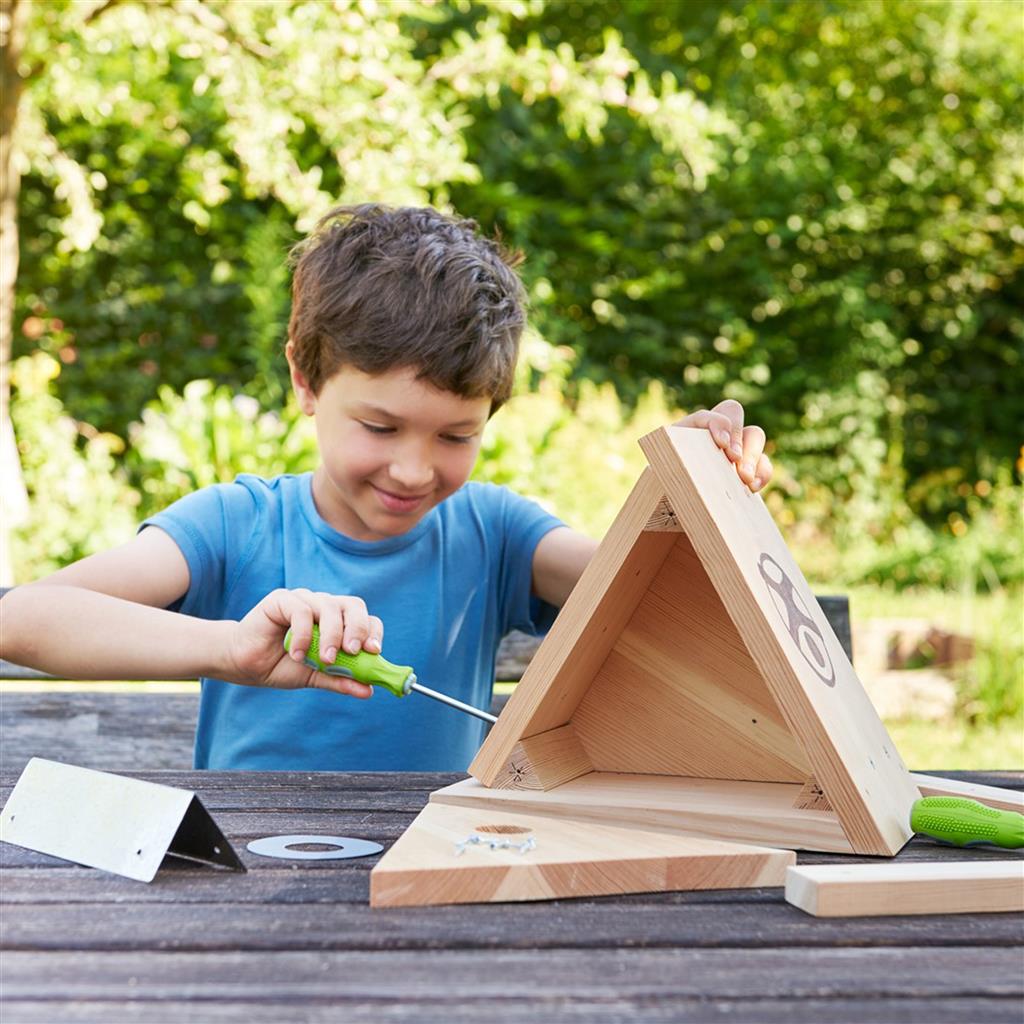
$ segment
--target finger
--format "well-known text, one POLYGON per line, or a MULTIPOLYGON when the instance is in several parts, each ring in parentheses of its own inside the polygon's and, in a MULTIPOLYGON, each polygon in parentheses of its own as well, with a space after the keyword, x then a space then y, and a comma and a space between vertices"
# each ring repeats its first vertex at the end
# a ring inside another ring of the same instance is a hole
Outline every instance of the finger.
POLYGON ((732 424, 727 416, 707 410, 700 410, 688 415, 673 425, 695 428, 706 428, 720 448, 728 452, 732 444, 732 424))
POLYGON ((727 422, 730 436, 730 442, 727 453, 734 462, 739 462, 743 454, 743 438, 744 410, 742 405, 734 399, 727 399, 714 406, 711 412, 723 416, 727 422))
POLYGON ((310 646, 312 636, 313 620, 313 609, 309 604, 291 592, 282 601, 291 633, 290 655, 296 661, 302 662, 310 646))
POLYGON ((361 699, 367 699, 373 696, 373 688, 369 686, 344 677, 337 677, 314 671, 310 675, 307 685, 308 687, 328 691, 361 699))
POLYGON ((321 658, 325 664, 333 664, 342 643, 344 625, 342 611, 337 599, 329 594, 316 595, 322 599, 318 614, 321 658))
POLYGON ((365 603, 358 597, 348 597, 341 600, 341 609, 344 625, 342 647, 350 654, 358 653, 369 634, 369 617, 365 603))
POLYGON ((773 472, 773 467, 771 461, 767 455, 762 454, 758 461, 754 478, 751 486, 751 490, 758 491, 764 488, 771 479, 773 472))
POLYGON ((742 433, 743 453, 738 467, 738 471, 741 478, 748 486, 752 484, 761 457, 766 443, 766 436, 764 431, 760 426, 752 425, 744 428, 742 433))
POLYGON ((380 653, 382 649, 384 627, 381 619, 372 615, 368 617, 369 629, 369 634, 363 645, 363 648, 373 653, 380 653))

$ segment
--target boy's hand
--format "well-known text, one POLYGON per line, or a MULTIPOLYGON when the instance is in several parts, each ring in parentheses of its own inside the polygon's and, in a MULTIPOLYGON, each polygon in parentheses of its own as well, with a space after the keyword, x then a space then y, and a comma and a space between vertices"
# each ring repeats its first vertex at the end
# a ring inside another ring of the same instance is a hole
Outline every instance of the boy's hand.
POLYGON ((362 649, 375 654, 382 650, 383 624, 379 618, 369 615, 365 603, 358 597, 313 592, 305 589, 279 589, 270 593, 237 624, 231 651, 231 674, 224 677, 232 682, 288 689, 314 687, 362 698, 372 696, 372 688, 350 679, 326 675, 307 666, 303 660, 311 642, 313 623, 319 623, 321 660, 331 663, 341 648, 352 655, 362 649), (290 627, 292 631, 291 651, 284 650, 284 637, 290 627))
POLYGON ((769 481, 773 472, 771 461, 764 453, 766 435, 762 428, 754 425, 744 426, 744 409, 738 401, 728 399, 717 404, 713 409, 697 411, 685 417, 673 425, 698 428, 705 427, 716 442, 736 465, 739 476, 752 492, 760 491, 769 481))

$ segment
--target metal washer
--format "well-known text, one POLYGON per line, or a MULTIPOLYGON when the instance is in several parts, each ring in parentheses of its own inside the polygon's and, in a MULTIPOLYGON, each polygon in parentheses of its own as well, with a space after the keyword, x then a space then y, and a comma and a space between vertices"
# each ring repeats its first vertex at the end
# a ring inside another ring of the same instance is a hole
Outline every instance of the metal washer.
POLYGON ((383 850, 383 845, 370 841, 356 838, 316 835, 281 835, 254 840, 247 844, 247 851, 260 856, 287 859, 307 859, 311 860, 356 858, 375 854, 383 850), (334 845, 337 849, 329 850, 295 850, 290 847, 302 844, 334 845))

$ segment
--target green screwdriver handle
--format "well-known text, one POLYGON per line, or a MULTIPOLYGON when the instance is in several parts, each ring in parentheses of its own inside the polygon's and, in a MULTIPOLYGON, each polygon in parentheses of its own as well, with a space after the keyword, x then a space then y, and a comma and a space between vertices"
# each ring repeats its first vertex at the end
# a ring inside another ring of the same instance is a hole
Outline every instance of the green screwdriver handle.
POLYGON ((988 844, 1008 849, 1024 848, 1024 815, 1013 811, 997 809, 967 798, 946 796, 930 796, 915 801, 911 809, 911 827, 913 831, 958 846, 988 844))
MULTIPOLYGON (((416 677, 411 666, 395 665, 379 655, 362 650, 355 654, 340 651, 330 666, 321 660, 319 649, 319 628, 314 624, 310 646, 303 660, 307 665, 325 674, 350 678, 367 685, 385 687, 397 697, 404 697, 410 692, 416 677)), ((284 646, 287 651, 291 650, 292 632, 289 628, 284 640, 284 646)))

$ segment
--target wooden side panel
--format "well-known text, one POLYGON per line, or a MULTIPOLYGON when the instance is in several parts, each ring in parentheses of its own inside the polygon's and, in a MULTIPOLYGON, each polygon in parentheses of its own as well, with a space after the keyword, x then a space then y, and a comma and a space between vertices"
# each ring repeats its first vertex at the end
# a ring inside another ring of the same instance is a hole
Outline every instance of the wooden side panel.
POLYGON ((803 809, 795 804, 802 788, 796 784, 746 782, 646 775, 591 772, 549 791, 487 788, 471 778, 434 792, 429 799, 435 803, 520 813, 707 838, 778 847, 850 854, 854 852, 835 813, 803 809))
POLYGON ((812 773, 807 760, 793 736, 686 535, 682 532, 574 715, 573 724, 595 770, 763 781, 802 782, 812 773))
POLYGON ((858 853, 893 855, 910 838, 909 809, 919 794, 882 723, 760 497, 748 491, 706 431, 669 426, 646 436, 640 442, 674 511, 689 536, 709 576, 819 782, 858 853))
POLYGON ((519 740, 566 725, 676 539, 672 532, 644 532, 644 527, 663 496, 651 471, 645 470, 559 615, 468 770, 485 785, 494 785, 506 769, 519 740))
POLYGON ((787 867, 796 861, 792 852, 632 829, 492 811, 485 812, 442 804, 429 804, 371 872, 370 901, 374 907, 540 900, 625 893, 782 885, 787 867), (465 842, 470 836, 513 844, 505 848, 465 842), (522 845, 532 838, 532 847, 522 845))
POLYGON ((525 738, 515 747, 505 770, 494 782, 496 788, 548 790, 594 770, 572 726, 568 725, 548 732, 525 738))
POLYGON ((791 867, 787 873, 785 896, 787 901, 815 916, 837 917, 1009 912, 1024 910, 1024 860, 996 861, 835 865, 791 867))

